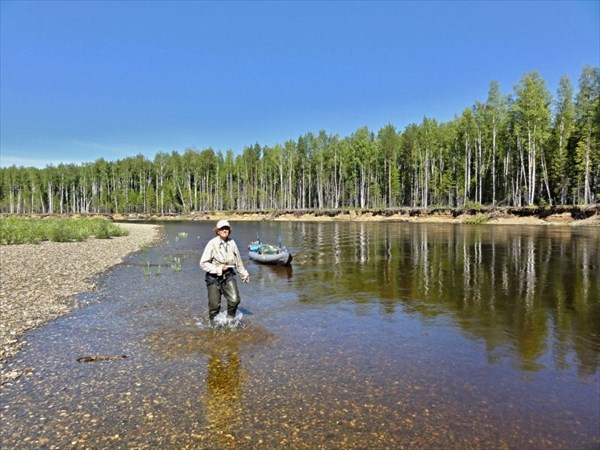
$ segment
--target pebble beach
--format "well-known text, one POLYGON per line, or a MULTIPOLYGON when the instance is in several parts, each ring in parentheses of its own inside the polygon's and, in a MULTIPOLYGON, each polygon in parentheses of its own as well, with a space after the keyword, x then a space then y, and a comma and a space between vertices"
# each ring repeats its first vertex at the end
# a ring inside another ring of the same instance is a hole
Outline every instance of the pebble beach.
POLYGON ((127 229, 129 234, 125 236, 108 239, 89 239, 83 242, 43 242, 38 244, 0 245, 0 359, 1 382, 5 383, 19 377, 21 373, 12 373, 6 370, 6 361, 27 343, 23 338, 26 332, 65 314, 76 307, 75 295, 96 290, 96 277, 111 267, 122 262, 125 256, 157 241, 161 236, 161 225, 125 223, 118 225, 127 229))

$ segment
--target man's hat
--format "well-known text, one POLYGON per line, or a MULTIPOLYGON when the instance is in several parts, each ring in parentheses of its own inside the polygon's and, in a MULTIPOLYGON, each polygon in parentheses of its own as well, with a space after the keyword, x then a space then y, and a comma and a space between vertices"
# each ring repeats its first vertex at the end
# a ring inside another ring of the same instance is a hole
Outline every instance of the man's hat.
POLYGON ((217 223, 215 228, 214 229, 215 232, 221 229, 226 227, 231 229, 231 227, 228 221, 229 220, 219 220, 217 223))

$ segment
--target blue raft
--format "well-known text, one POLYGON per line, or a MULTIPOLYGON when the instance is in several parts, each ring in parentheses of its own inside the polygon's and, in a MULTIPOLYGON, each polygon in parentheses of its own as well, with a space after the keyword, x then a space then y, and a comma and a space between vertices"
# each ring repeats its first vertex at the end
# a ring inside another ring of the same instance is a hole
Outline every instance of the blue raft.
POLYGON ((291 265, 293 257, 289 250, 280 245, 279 247, 272 245, 263 243, 259 240, 250 243, 248 247, 249 253, 249 258, 252 260, 262 264, 267 264, 285 266, 291 265))

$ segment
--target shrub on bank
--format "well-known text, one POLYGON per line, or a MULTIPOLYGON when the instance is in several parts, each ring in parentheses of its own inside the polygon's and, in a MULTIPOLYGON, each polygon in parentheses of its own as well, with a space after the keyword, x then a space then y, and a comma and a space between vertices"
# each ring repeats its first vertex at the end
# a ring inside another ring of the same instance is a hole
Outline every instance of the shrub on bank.
POLYGON ((483 224, 488 222, 489 221, 489 217, 487 215, 483 214, 476 214, 475 216, 467 218, 463 221, 463 223, 468 224, 483 224))
POLYGON ((111 237, 128 235, 128 231, 105 219, 99 218, 54 218, 40 219, 17 217, 2 217, 0 221, 0 245, 31 243, 39 243, 46 240, 57 242, 83 241, 91 237, 106 239, 111 237))

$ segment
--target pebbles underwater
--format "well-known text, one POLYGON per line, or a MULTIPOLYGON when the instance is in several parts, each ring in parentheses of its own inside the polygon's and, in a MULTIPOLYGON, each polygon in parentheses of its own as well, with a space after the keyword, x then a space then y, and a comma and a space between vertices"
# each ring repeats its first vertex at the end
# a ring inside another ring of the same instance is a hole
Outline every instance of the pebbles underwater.
MULTIPOLYGON (((468 287, 486 288, 484 273, 500 273, 468 231, 452 228, 452 232, 466 234, 447 238, 448 228, 358 224, 235 223, 233 236, 241 247, 256 236, 281 235, 296 256, 293 271, 282 272, 247 262, 252 283, 240 285, 241 302, 237 327, 208 327, 205 282, 197 261, 212 231, 212 223, 170 223, 164 226, 165 240, 132 256, 99 277, 97 289, 86 305, 26 335, 29 345, 9 360, 12 368, 31 372, 3 386, 0 437, 5 448, 62 448, 319 449, 540 448, 566 449, 598 447, 597 354, 591 349, 580 350, 578 360, 570 349, 558 349, 568 356, 556 366, 553 353, 538 345, 545 330, 518 309, 508 308, 498 293, 492 311, 483 299, 461 298, 459 308, 439 297, 447 294, 452 301, 462 285, 443 291, 440 286, 464 281, 462 272, 447 274, 447 254, 473 257, 468 287), (528 335, 516 342, 513 321, 535 331, 532 351, 528 335), (420 263, 429 279, 421 278, 420 263), (448 252, 455 244, 460 251, 448 252)), ((498 255, 511 254, 503 242, 519 231, 496 228, 493 234, 504 238, 494 243, 498 255)), ((556 271, 583 267, 561 259, 556 271)), ((508 274, 518 256, 502 259, 508 274)), ((512 297, 512 277, 506 277, 507 301, 512 297)), ((568 248, 579 251, 576 237, 571 237, 568 248)), ((532 297, 532 304, 544 311, 540 297, 532 297)), ((549 250, 543 255, 545 264, 553 258, 549 250)), ((561 241, 553 241, 549 249, 560 247, 561 241)))
POLYGON ((78 306, 78 299, 96 288, 97 276, 109 268, 122 262, 127 255, 149 245, 160 237, 161 226, 145 224, 122 223, 118 225, 128 230, 129 235, 110 239, 89 239, 83 242, 52 242, 46 241, 39 244, 0 245, 0 308, 1 312, 0 331, 0 361, 3 384, 21 376, 21 372, 6 369, 5 361, 16 353, 26 342, 22 337, 27 331, 41 326, 51 320, 64 315, 78 306))

